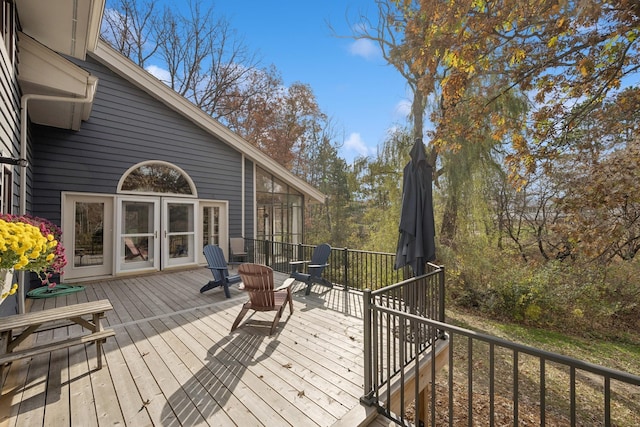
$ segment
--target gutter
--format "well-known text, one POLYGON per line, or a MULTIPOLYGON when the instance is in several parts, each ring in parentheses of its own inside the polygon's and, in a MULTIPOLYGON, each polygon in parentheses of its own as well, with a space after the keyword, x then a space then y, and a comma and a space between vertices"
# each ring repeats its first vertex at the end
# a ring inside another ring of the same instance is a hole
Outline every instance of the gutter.
MULTIPOLYGON (((21 97, 20 140, 20 158, 27 159, 27 135, 28 111, 27 109, 29 100, 35 100, 55 102, 66 102, 80 104, 87 104, 93 102, 98 80, 96 77, 89 76, 85 92, 85 96, 80 98, 48 95, 36 94, 26 94, 21 97)), ((19 211, 20 215, 26 215, 27 177, 26 166, 20 175, 20 200, 19 211)), ((22 314, 26 312, 24 292, 20 292, 20 296, 18 299, 18 312, 22 314)), ((20 271, 20 283, 25 284, 25 271, 20 271)))
MULTIPOLYGON (((27 159, 27 133, 28 113, 27 108, 29 100, 35 100, 57 102, 66 102, 80 104, 87 104, 93 102, 98 80, 96 77, 89 76, 84 97, 79 98, 71 97, 36 94, 26 94, 21 97, 21 111, 20 150, 20 158, 27 159)), ((22 173, 20 177, 20 215, 26 214, 26 173, 22 173)))

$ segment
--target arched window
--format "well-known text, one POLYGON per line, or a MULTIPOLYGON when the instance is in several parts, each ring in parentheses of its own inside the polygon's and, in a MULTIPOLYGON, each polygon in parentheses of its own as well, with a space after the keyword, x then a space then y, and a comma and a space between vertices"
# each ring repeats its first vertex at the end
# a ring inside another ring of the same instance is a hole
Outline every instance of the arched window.
POLYGON ((197 197, 197 192, 194 184, 190 177, 181 169, 176 166, 166 162, 160 161, 148 161, 136 165, 130 168, 122 177, 119 183, 118 192, 131 193, 158 194, 176 195, 197 197))

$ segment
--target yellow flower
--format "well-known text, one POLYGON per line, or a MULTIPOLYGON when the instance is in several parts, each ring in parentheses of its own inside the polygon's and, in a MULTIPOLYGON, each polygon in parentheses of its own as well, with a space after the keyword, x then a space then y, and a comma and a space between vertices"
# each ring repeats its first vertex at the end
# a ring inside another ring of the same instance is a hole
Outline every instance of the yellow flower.
POLYGON ((4 269, 25 270, 33 271, 43 277, 46 271, 53 269, 59 272, 66 262, 64 258, 64 250, 56 239, 55 234, 48 230, 43 232, 42 224, 47 224, 44 228, 53 226, 46 221, 41 222, 42 219, 27 217, 20 217, 9 215, 0 215, 0 268, 4 269))

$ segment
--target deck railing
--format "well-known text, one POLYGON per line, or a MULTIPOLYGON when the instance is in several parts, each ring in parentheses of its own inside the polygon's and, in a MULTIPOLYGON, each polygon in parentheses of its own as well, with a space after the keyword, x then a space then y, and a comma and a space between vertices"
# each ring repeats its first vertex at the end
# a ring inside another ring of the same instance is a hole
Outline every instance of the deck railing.
MULTIPOLYGON (((637 425, 640 403, 633 397, 640 395, 640 377, 539 349, 511 342, 444 323, 444 268, 429 263, 426 275, 409 279, 409 269, 394 270, 395 254, 333 248, 323 276, 332 282, 351 289, 362 290, 364 295, 364 403, 377 406, 379 412, 401 425, 459 426, 486 425, 637 425), (440 369, 434 359, 446 361, 447 369, 440 369)), ((310 260, 315 246, 246 239, 249 261, 269 265, 278 272, 290 273, 289 261, 310 260)))
MULTIPOLYGON (((397 384, 407 384, 407 377, 412 376, 410 366, 420 367, 422 359, 430 358, 437 342, 446 338, 443 332, 432 328, 420 321, 424 319, 432 319, 443 322, 445 317, 444 304, 444 267, 428 263, 425 275, 403 281, 375 291, 364 289, 364 394, 362 401, 370 405, 375 404, 389 417, 394 419, 393 412, 400 410, 400 421, 406 418, 404 411, 405 405, 394 405, 392 401, 405 401, 404 387, 400 387, 399 399, 396 392, 397 384)), ((414 382, 415 387, 419 388, 419 382, 414 382)), ((415 396, 419 395, 420 391, 416 389, 415 396)), ((418 373, 414 378, 420 378, 418 373)))
MULTIPOLYGON (((379 289, 404 280, 410 276, 409 268, 394 269, 395 254, 390 253, 365 251, 342 248, 332 248, 328 263, 330 265, 323 271, 323 277, 335 284, 351 289, 362 290, 367 289, 379 289)), ((248 254, 248 261, 269 265, 276 271, 290 273, 291 269, 289 261, 297 261, 310 260, 316 245, 297 244, 251 239, 244 239, 248 254)))
MULTIPOLYGON (((378 411, 401 425, 450 426, 471 425, 572 425, 637 425, 640 406, 636 397, 640 394, 640 377, 454 326, 441 322, 439 308, 427 310, 426 315, 403 301, 410 301, 415 295, 408 287, 423 288, 420 292, 431 292, 432 286, 421 277, 375 292, 365 290, 365 349, 365 393, 361 401, 378 407, 378 411), (436 363, 429 364, 425 375, 423 362, 434 362, 432 355, 447 362, 447 369, 436 368, 436 363), (408 384, 408 377, 419 378, 423 380, 410 382, 411 387, 397 387, 408 384), (427 393, 419 394, 426 385, 427 393)), ((425 304, 418 301, 417 308, 425 304)))

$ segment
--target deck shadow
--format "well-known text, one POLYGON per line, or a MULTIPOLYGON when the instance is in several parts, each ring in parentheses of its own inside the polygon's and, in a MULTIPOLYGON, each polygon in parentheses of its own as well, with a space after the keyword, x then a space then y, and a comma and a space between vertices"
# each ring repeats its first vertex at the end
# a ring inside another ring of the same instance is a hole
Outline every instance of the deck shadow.
MULTIPOLYGON (((224 337, 209 349, 205 365, 183 384, 181 390, 168 398, 162 414, 162 419, 170 418, 174 414, 182 425, 194 425, 206 420, 215 420, 221 424, 225 424, 222 420, 227 419, 236 421, 245 418, 245 422, 252 424, 257 421, 251 413, 251 408, 244 405, 257 400, 249 384, 261 382, 248 368, 257 365, 271 356, 280 343, 275 338, 268 342, 270 325, 265 322, 249 320, 249 324, 243 330, 224 337)), ((284 327, 283 321, 278 328, 284 327)))

